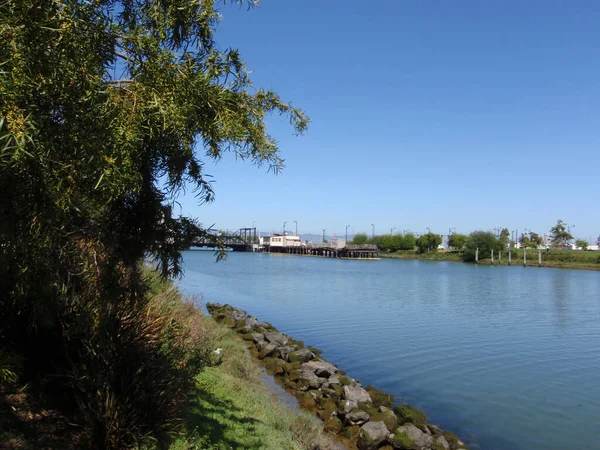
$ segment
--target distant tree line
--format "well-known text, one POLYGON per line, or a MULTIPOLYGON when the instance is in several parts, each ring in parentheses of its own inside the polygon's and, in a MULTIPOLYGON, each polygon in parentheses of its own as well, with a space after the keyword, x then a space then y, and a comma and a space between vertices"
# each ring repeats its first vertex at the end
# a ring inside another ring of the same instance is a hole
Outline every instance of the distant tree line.
MULTIPOLYGON (((506 228, 502 228, 497 234, 487 231, 477 230, 468 235, 457 233, 451 234, 448 239, 448 245, 449 249, 459 252, 465 261, 475 261, 477 249, 480 259, 490 258, 492 251, 498 252, 507 249, 516 243, 510 239, 510 231, 506 228)), ((442 235, 429 232, 418 237, 411 233, 403 234, 387 234, 370 237, 365 233, 359 233, 355 235, 352 243, 357 245, 370 244, 376 244, 382 252, 414 251, 421 253, 435 252, 443 241, 442 235)), ((550 246, 559 248, 564 246, 574 238, 569 231, 569 226, 563 220, 558 220, 556 225, 550 229, 550 246)), ((518 242, 522 248, 538 248, 544 244, 543 238, 537 233, 529 231, 520 235, 518 242)), ((588 242, 579 238, 574 244, 586 251, 589 246, 588 242)), ((600 246, 600 235, 597 242, 600 246)))

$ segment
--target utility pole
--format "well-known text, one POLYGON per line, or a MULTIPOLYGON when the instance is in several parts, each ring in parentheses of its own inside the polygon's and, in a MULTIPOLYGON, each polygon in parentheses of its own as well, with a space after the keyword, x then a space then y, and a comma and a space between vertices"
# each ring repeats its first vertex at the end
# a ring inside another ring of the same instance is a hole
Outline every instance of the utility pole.
POLYGON ((345 240, 347 246, 348 240, 348 228, 352 225, 348 225, 346 226, 345 235, 345 240))
POLYGON ((295 234, 297 237, 298 233, 298 222, 296 219, 294 222, 296 227, 295 230, 295 234))
POLYGON ((324 245, 325 241, 325 233, 326 229, 323 229, 323 235, 322 242, 324 245))
POLYGON ((287 221, 284 221, 283 224, 283 234, 285 237, 285 227, 287 223, 287 221))
POLYGON ((374 238, 375 230, 375 225, 373 224, 371 224, 372 228, 372 238, 374 238))

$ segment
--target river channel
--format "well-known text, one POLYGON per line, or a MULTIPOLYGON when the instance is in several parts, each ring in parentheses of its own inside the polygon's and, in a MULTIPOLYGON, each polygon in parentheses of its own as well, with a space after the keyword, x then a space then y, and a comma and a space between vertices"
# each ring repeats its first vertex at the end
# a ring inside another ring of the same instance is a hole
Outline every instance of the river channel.
POLYGON ((514 450, 583 449, 600 448, 600 272, 562 269, 485 266, 446 262, 397 260, 363 261, 268 254, 230 253, 227 261, 216 263, 212 252, 190 251, 184 253, 185 276, 178 282, 181 290, 202 302, 228 303, 273 324, 281 331, 323 350, 323 356, 366 385, 371 384, 394 395, 397 402, 409 403, 426 411, 431 422, 456 433, 474 449, 514 450))

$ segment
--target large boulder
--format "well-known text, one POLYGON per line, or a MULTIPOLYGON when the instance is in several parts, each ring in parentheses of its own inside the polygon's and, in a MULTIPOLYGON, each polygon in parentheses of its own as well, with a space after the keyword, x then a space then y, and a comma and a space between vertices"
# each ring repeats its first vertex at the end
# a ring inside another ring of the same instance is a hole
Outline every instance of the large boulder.
POLYGON ((449 450, 450 448, 449 444, 445 437, 440 435, 435 438, 433 444, 432 449, 435 450, 449 450))
POLYGON ((287 346, 283 346, 278 348, 276 352, 282 360, 287 361, 288 359, 289 354, 295 350, 293 347, 287 346))
POLYGON ((289 341, 289 338, 283 334, 279 332, 267 332, 263 334, 265 338, 268 342, 278 345, 276 346, 282 346, 286 345, 289 341))
POLYGON ((258 356, 261 360, 273 354, 277 347, 277 345, 272 343, 269 343, 263 347, 260 351, 258 356))
POLYGON ((334 365, 328 362, 324 361, 310 361, 306 363, 305 362, 304 366, 314 371, 318 376, 327 378, 335 374, 339 370, 334 365))
POLYGON ((315 356, 313 352, 306 348, 302 348, 289 354, 287 359, 291 362, 299 361, 303 362, 307 362, 314 358, 315 356))
POLYGON ((343 411, 346 415, 347 414, 354 410, 358 408, 358 406, 357 402, 348 400, 345 400, 343 403, 343 411))
POLYGON ((360 428, 360 435, 358 441, 358 447, 362 450, 373 450, 378 448, 380 444, 384 442, 389 437, 389 431, 383 422, 368 422, 360 428))
POLYGON ((243 321, 246 319, 247 315, 248 314, 244 311, 240 310, 234 310, 231 314, 231 318, 236 321, 243 321))
POLYGON ((394 431, 398 425, 398 421, 396 416, 392 411, 384 407, 380 407, 379 411, 371 417, 371 420, 376 421, 380 421, 384 422, 390 432, 394 431), (385 408, 385 409, 381 410, 381 408, 385 408))
POLYGON ((348 413, 346 414, 346 418, 350 423, 352 425, 360 425, 368 421, 370 417, 370 416, 367 412, 359 410, 355 410, 348 413))
POLYGON ((368 403, 366 402, 371 402, 371 398, 367 391, 358 385, 354 386, 343 386, 343 397, 347 400, 353 401, 358 403, 359 402, 368 403))
POLYGON ((391 442, 394 448, 408 450, 419 450, 430 449, 433 444, 433 437, 423 432, 413 424, 409 423, 398 428, 393 435, 391 442))

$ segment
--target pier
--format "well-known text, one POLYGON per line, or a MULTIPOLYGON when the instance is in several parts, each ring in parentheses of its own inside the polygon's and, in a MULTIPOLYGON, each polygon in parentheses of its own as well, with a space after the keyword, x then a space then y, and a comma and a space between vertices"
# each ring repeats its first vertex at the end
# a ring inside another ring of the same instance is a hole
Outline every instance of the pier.
POLYGON ((278 246, 264 245, 260 250, 266 253, 279 253, 293 255, 302 255, 334 258, 349 259, 379 259, 379 250, 377 246, 372 244, 358 245, 349 244, 342 247, 338 247, 328 243, 318 244, 309 243, 305 244, 282 246, 278 246))

